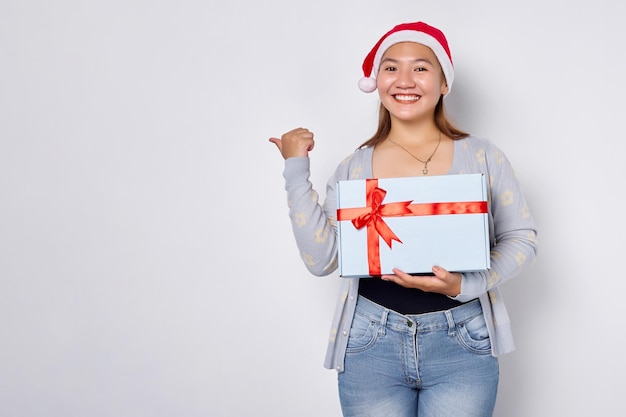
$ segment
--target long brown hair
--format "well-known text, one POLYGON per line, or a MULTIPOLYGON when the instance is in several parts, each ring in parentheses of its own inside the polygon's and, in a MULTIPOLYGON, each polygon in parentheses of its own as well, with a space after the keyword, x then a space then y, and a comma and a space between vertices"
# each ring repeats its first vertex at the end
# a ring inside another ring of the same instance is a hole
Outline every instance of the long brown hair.
MULTIPOLYGON (((445 110, 443 96, 441 96, 435 108, 434 115, 434 120, 437 127, 443 134, 455 140, 462 139, 470 135, 468 133, 461 130, 454 125, 448 118, 445 110)), ((374 146, 386 139, 391 129, 391 119, 389 111, 388 111, 381 102, 379 110, 379 119, 377 131, 371 138, 359 146, 359 148, 370 146, 374 146)))

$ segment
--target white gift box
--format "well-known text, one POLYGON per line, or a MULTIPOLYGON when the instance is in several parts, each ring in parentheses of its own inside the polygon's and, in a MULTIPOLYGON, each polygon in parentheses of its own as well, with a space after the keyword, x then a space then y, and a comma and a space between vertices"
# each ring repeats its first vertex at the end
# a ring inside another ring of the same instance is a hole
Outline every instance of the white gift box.
POLYGON ((339 240, 339 272, 342 277, 363 277, 393 274, 393 267, 412 274, 431 273, 433 265, 438 265, 450 271, 465 272, 489 269, 490 257, 487 190, 484 174, 462 174, 457 175, 371 179, 339 181, 337 185, 337 212, 339 240))

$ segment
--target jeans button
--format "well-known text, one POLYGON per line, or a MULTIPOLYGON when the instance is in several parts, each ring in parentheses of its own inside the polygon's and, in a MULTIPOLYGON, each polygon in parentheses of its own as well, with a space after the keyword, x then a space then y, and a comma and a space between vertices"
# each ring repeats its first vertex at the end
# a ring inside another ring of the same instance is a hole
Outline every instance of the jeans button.
POLYGON ((408 327, 412 327, 413 325, 412 321, 408 320, 407 321, 407 325, 408 327))

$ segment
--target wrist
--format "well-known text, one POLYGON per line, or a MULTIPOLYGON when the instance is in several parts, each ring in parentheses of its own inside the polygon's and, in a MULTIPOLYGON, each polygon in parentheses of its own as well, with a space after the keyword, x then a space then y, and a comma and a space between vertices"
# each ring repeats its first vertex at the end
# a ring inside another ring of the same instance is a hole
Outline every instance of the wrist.
POLYGON ((455 279, 455 284, 452 289, 451 294, 449 294, 449 296, 454 297, 456 297, 461 294, 462 290, 462 281, 463 275, 460 273, 454 273, 453 275, 458 279, 455 279))

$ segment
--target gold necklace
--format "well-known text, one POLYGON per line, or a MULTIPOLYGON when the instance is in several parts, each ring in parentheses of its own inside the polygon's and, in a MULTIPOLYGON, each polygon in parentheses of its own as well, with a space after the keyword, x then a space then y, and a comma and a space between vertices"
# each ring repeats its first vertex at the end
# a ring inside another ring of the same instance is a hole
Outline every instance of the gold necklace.
POLYGON ((424 161, 418 158, 405 148, 394 141, 390 138, 388 138, 389 141, 395 145, 399 147, 407 153, 412 157, 418 161, 424 164, 424 167, 422 171, 424 175, 427 175, 429 171, 427 166, 430 161, 435 154, 440 144, 441 140, 441 130, 439 133, 439 137, 438 142, 434 150, 430 156, 426 161, 424 161))

